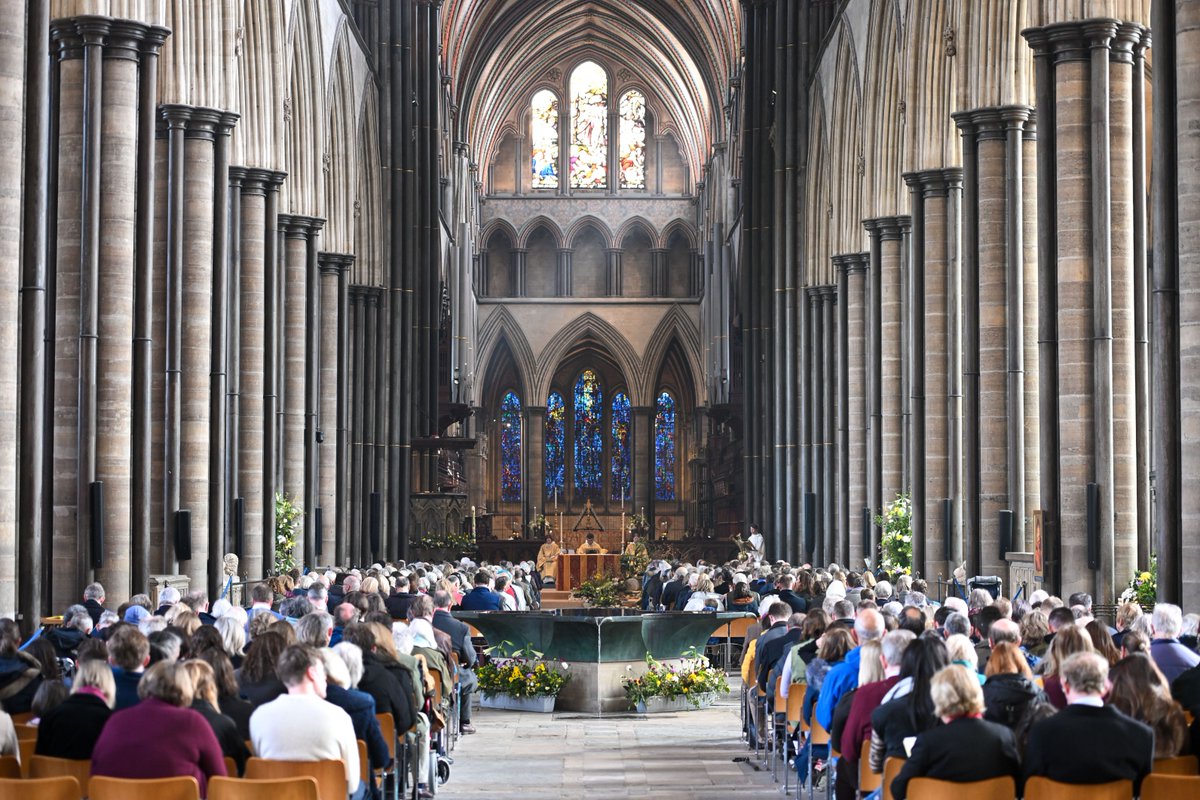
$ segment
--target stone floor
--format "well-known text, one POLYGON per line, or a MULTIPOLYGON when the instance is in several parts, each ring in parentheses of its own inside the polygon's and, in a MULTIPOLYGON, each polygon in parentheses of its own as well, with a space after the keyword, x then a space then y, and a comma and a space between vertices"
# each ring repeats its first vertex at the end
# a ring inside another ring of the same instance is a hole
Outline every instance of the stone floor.
POLYGON ((453 800, 460 798, 610 798, 643 797, 656 799, 725 800, 740 798, 781 798, 781 785, 772 781, 769 766, 760 773, 751 764, 734 760, 751 754, 739 738, 740 724, 735 693, 708 709, 675 714, 586 716, 570 713, 547 715, 482 709, 475 712, 473 721, 479 733, 462 738, 455 752, 450 782, 438 788, 438 797, 453 800))

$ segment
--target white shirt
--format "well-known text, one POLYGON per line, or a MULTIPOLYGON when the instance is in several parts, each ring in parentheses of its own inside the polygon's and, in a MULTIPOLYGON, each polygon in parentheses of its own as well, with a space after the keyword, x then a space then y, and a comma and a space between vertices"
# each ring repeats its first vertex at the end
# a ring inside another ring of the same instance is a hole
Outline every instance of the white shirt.
POLYGON ((300 761, 335 760, 344 762, 348 793, 356 793, 360 782, 360 765, 355 731, 349 715, 342 709, 315 695, 293 695, 285 694, 255 710, 250 719, 250 735, 255 756, 267 759, 300 761))
POLYGON ((760 533, 756 532, 749 536, 748 541, 755 552, 762 553, 764 549, 764 538, 760 533))
POLYGON ((704 611, 709 601, 711 600, 715 601, 716 611, 724 611, 724 600, 723 596, 715 593, 694 592, 689 598, 683 610, 686 611, 704 611))

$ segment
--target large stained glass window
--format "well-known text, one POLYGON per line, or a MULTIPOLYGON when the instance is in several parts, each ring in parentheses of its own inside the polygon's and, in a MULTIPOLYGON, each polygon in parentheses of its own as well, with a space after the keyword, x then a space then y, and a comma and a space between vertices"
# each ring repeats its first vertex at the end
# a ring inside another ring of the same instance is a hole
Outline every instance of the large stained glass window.
POLYGON ((522 407, 520 398, 510 390, 503 396, 500 408, 501 491, 501 500, 505 502, 517 502, 521 501, 522 481, 521 461, 522 427, 521 413, 522 407))
POLYGON ((545 428, 545 487, 547 498, 556 496, 564 501, 565 479, 565 404, 563 396, 557 392, 552 392, 548 398, 545 428))
POLYGON ((636 90, 631 90, 622 96, 619 107, 620 119, 619 144, 620 148, 620 188, 645 189, 646 181, 646 103, 645 96, 636 90))
POLYGON ((532 188, 557 188, 559 184, 558 166, 559 154, 559 102, 555 94, 548 90, 541 90, 532 97, 531 135, 532 147, 532 188))
POLYGON ((608 120, 608 97, 607 78, 603 69, 593 61, 581 63, 573 72, 570 80, 571 112, 570 179, 572 188, 607 188, 608 120))
POLYGON ((630 470, 631 460, 629 443, 630 439, 630 419, 631 405, 628 395, 623 392, 619 392, 613 396, 611 426, 612 500, 620 501, 631 498, 631 489, 630 470))
POLYGON ((603 403, 602 390, 596 375, 591 369, 583 371, 576 383, 574 393, 575 426, 574 431, 574 486, 576 494, 580 499, 587 498, 599 499, 602 485, 603 429, 603 403))
POLYGON ((669 392, 663 391, 657 396, 654 428, 655 480, 655 495, 657 500, 668 501, 676 500, 676 402, 669 392))

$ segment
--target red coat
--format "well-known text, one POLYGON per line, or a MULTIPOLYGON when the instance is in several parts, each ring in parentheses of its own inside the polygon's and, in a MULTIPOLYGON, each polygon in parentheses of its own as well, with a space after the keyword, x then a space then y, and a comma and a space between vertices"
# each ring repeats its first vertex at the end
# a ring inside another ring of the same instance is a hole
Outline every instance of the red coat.
POLYGON ((848 762, 857 762, 860 758, 863 741, 869 742, 871 737, 871 714, 881 703, 884 696, 900 679, 898 675, 859 687, 851 705, 851 709, 839 744, 843 759, 848 762))
POLYGON ((212 775, 227 776, 222 751, 210 725, 200 713, 189 708, 179 708, 156 698, 149 698, 134 706, 114 713, 105 725, 93 751, 91 770, 93 775, 131 779, 149 779, 191 775, 198 780, 201 797, 207 797, 206 780, 212 775))

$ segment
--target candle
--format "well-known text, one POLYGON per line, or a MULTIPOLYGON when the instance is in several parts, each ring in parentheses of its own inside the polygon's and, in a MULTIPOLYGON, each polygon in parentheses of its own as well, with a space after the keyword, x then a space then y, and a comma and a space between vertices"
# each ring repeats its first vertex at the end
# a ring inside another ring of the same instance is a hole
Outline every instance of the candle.
POLYGON ((626 495, 625 492, 625 488, 622 484, 621 503, 621 508, 624 513, 626 495))
POLYGON ((625 541, 625 534, 626 530, 625 523, 625 513, 626 512, 622 511, 621 520, 621 549, 624 553, 625 541))
POLYGON ((471 508, 471 535, 472 543, 474 544, 476 540, 476 507, 473 505, 471 508))
POLYGON ((558 499, 558 488, 556 485, 554 488, 554 499, 555 509, 557 510, 559 506, 558 499))

